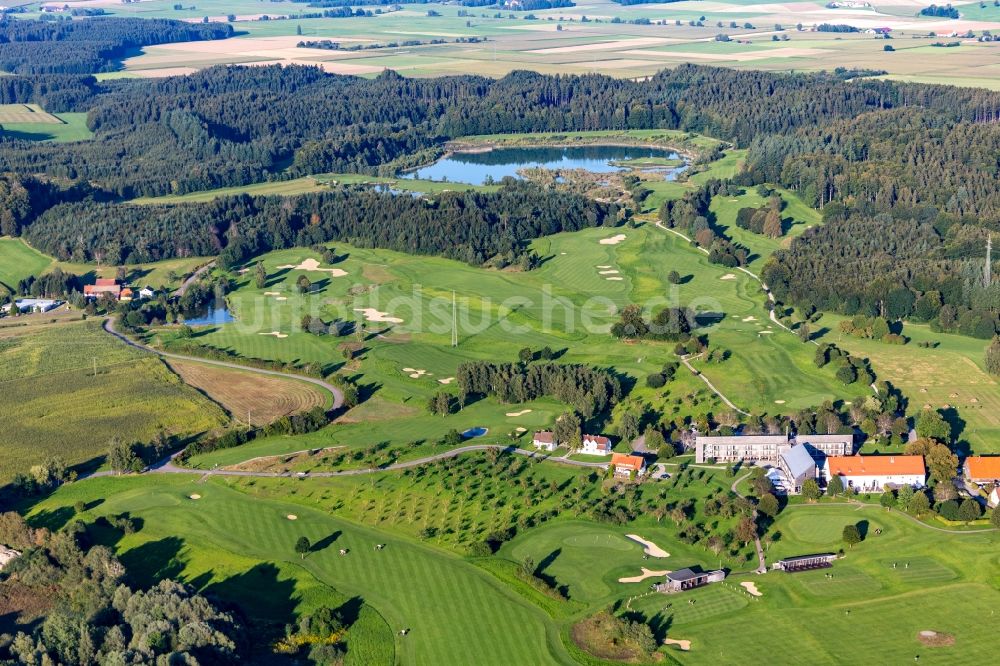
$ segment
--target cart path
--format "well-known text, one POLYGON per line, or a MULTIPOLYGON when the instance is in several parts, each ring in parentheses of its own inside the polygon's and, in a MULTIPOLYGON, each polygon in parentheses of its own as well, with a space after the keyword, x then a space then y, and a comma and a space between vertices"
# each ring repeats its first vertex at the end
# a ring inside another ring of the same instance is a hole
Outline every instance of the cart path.
POLYGON ((189 287, 204 274, 204 272, 215 266, 216 262, 217 261, 213 260, 199 268, 187 278, 186 278, 180 286, 174 293, 175 296, 183 296, 189 287))
POLYGON ((129 338, 115 329, 113 319, 108 317, 103 323, 104 330, 129 346, 158 355, 163 358, 207 364, 242 371, 270 376, 280 377, 310 383, 329 391, 333 397, 333 410, 339 409, 343 405, 344 397, 340 389, 324 380, 295 373, 263 369, 232 362, 222 361, 166 352, 144 345, 129 338))

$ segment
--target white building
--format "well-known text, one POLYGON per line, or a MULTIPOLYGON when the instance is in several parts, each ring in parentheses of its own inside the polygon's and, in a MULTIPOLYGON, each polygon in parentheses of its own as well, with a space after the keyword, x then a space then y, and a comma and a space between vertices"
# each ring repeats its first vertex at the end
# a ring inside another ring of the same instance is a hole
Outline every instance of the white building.
POLYGON ((557 447, 554 437, 554 433, 550 431, 539 431, 534 433, 533 438, 533 446, 537 449, 553 452, 557 447))
POLYGON ((588 435, 584 434, 582 438, 582 444, 579 453, 591 455, 610 455, 612 447, 611 442, 607 437, 596 435, 588 435))
MULTIPOLYGON (((20 312, 30 311, 31 312, 47 312, 59 306, 63 303, 57 300, 47 299, 24 298, 15 300, 16 306, 20 312)), ((2 308, 4 312, 10 312, 10 304, 6 304, 2 308)))
POLYGON ((887 486, 895 488, 905 485, 920 488, 925 485, 926 473, 923 457, 918 455, 859 455, 853 456, 828 457, 823 471, 828 482, 835 475, 841 477, 845 487, 851 487, 860 492, 881 492, 887 486))
POLYGON ((696 440, 696 462, 700 464, 712 459, 718 462, 735 462, 739 461, 758 464, 778 464, 781 452, 797 445, 803 445, 812 457, 819 462, 829 456, 844 456, 853 454, 853 434, 817 435, 799 435, 791 436, 781 435, 739 435, 731 436, 697 435, 696 440))

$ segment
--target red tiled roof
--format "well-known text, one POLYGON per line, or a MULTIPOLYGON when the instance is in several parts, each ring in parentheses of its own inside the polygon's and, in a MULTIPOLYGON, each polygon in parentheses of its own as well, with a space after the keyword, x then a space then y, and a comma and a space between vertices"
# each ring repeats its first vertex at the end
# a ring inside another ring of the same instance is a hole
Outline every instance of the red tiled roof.
POLYGON ((95 284, 97 286, 117 286, 117 280, 112 278, 97 278, 95 284))
POLYGON ((966 459, 966 469, 968 476, 972 479, 1000 479, 1000 456, 971 456, 966 459))
POLYGON ((644 468, 644 459, 640 456, 612 453, 611 465, 618 469, 624 469, 639 472, 644 468))
POLYGON ((854 476, 922 475, 926 475, 923 457, 918 455, 857 455, 855 456, 834 456, 827 459, 828 468, 831 475, 854 476))
POLYGON ((533 437, 533 441, 536 442, 547 443, 545 444, 553 443, 553 433, 548 431, 540 431, 534 433, 533 437))

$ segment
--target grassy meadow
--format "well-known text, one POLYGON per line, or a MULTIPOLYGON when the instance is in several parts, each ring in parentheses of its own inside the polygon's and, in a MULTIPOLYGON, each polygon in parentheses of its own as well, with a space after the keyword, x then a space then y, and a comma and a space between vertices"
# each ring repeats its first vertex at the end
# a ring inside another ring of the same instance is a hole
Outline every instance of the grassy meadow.
POLYGON ((148 441, 161 429, 182 439, 222 427, 227 421, 223 411, 181 382, 159 359, 123 344, 100 330, 100 322, 92 321, 40 327, 27 326, 0 329, 0 402, 5 405, 6 425, 3 455, 0 459, 0 483, 9 481, 16 473, 55 455, 72 464, 93 463, 105 453, 109 441, 115 436, 138 441, 148 441))
MULTIPOLYGON (((112 278, 117 276, 118 267, 57 260, 31 247, 20 238, 0 237, 0 282, 16 289, 18 280, 47 273, 58 268, 64 272, 78 275, 87 283, 91 283, 97 278, 112 278)), ((211 259, 202 257, 184 257, 143 264, 126 264, 126 280, 130 283, 142 286, 149 285, 155 288, 175 288, 180 285, 183 278, 211 259)))
POLYGON ((48 113, 35 104, 0 104, 0 136, 13 139, 36 141, 69 142, 86 140, 94 136, 86 124, 87 113, 78 112, 62 113, 57 115, 48 113))

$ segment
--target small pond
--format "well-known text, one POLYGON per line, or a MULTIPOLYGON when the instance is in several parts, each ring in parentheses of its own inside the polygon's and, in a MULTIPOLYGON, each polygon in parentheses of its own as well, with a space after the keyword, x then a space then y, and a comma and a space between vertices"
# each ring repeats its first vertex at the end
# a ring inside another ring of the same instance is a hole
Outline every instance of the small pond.
POLYGON ((221 308, 209 308, 207 312, 202 316, 191 318, 186 318, 184 323, 189 326, 201 326, 220 325, 234 322, 236 320, 225 306, 221 308))
POLYGON ((484 436, 488 433, 488 429, 484 427, 475 427, 467 430, 461 433, 461 436, 465 439, 470 439, 484 436))
MULTIPOLYGON (((407 173, 404 177, 437 181, 443 181, 482 185, 490 179, 496 183, 506 176, 518 178, 517 172, 522 168, 539 167, 550 169, 581 169, 596 173, 608 173, 625 170, 621 163, 631 160, 681 160, 676 152, 664 149, 635 146, 596 146, 499 148, 482 152, 456 152, 432 164, 407 173)), ((687 163, 674 166, 643 166, 644 170, 663 173, 666 180, 675 180, 680 173, 687 169, 687 163)))

